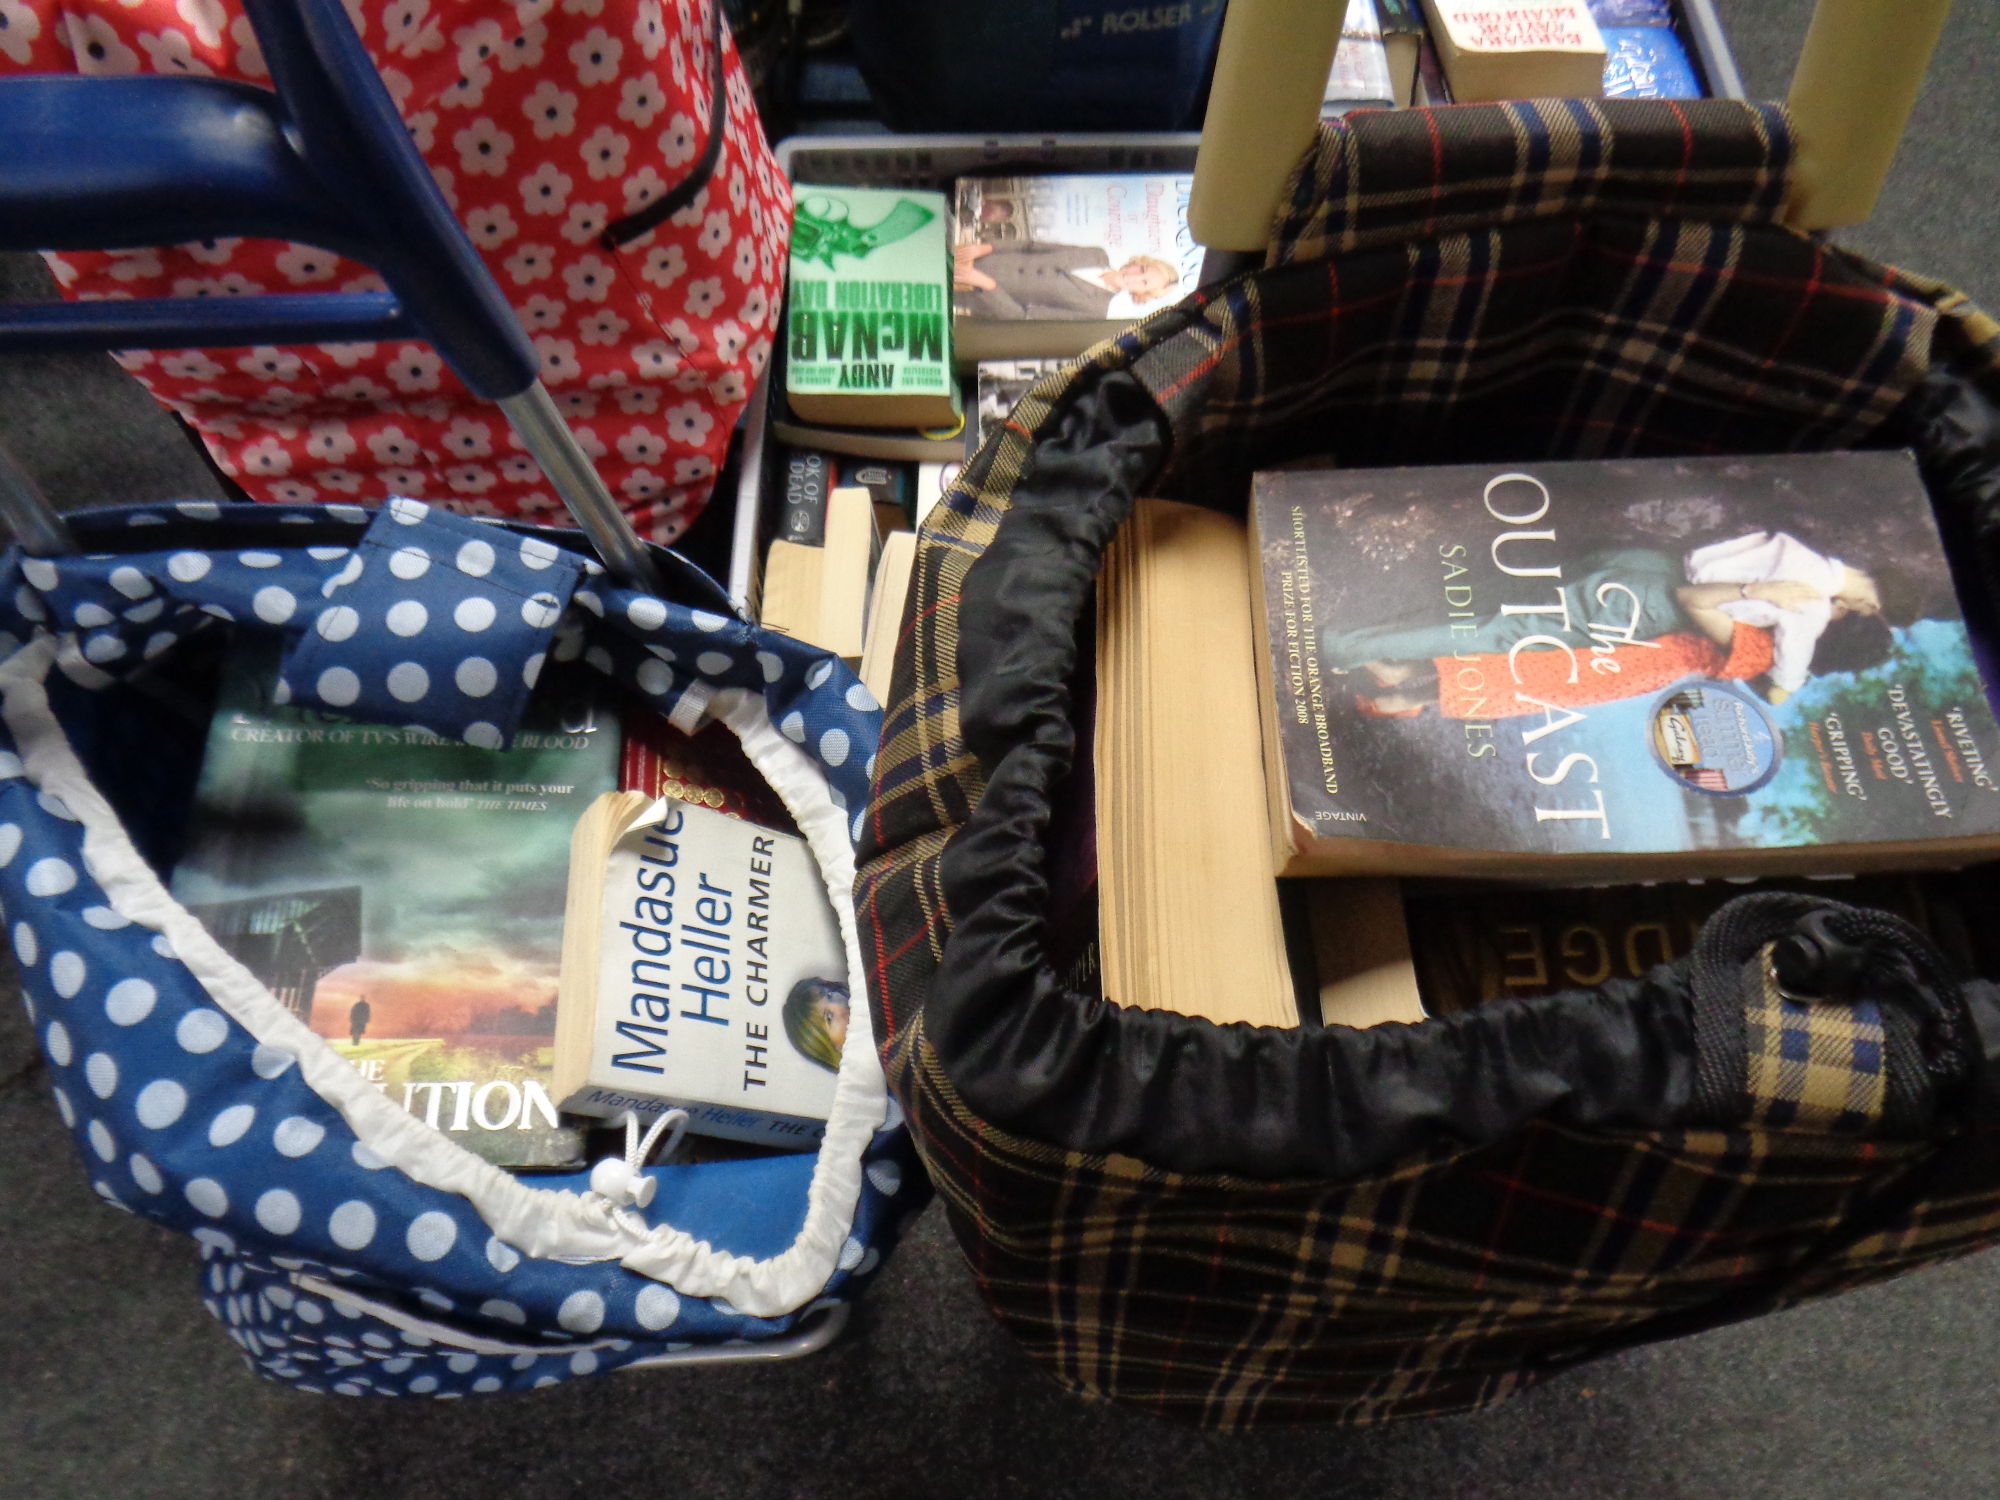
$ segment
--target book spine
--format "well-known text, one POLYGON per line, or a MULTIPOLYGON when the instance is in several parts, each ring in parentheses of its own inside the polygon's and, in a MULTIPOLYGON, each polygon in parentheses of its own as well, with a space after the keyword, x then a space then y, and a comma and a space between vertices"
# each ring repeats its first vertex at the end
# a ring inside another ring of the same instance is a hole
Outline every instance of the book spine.
POLYGON ((689 1129, 697 1134, 750 1143, 800 1150, 816 1146, 825 1133, 824 1121, 634 1091, 622 1082, 612 1086, 588 1081, 561 1102, 562 1112, 614 1121, 629 1110, 646 1123, 675 1108, 689 1112, 689 1129))
POLYGON ((1414 0, 1376 0, 1380 31, 1384 37, 1397 34, 1424 35, 1425 27, 1414 0))
POLYGON ((1373 0, 1349 0, 1342 35, 1335 54, 1322 103, 1322 117, 1335 117, 1353 108, 1371 106, 1389 107, 1394 104, 1394 90, 1381 30, 1373 0))
POLYGON ((1413 105, 1420 107, 1439 107, 1452 104, 1453 97, 1433 38, 1427 31, 1422 38, 1419 48, 1417 77, 1413 92, 1413 105))
POLYGON ((814 450, 791 451, 787 456, 777 538, 806 545, 823 545, 827 496, 832 480, 831 462, 825 453, 814 450))

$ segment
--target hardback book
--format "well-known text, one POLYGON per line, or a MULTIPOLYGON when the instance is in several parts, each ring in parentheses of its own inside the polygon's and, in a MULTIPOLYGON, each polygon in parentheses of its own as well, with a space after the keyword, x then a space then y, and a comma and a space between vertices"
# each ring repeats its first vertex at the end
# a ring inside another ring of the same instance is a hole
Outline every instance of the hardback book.
POLYGON ((865 642, 858 674, 878 704, 888 704, 896 648, 915 560, 916 536, 913 531, 899 530, 884 539, 871 591, 865 642))
POLYGON ((572 1113, 614 1120, 629 1110, 644 1120, 681 1107, 694 1133, 804 1150, 823 1136, 847 1029, 850 1000, 841 934, 819 868, 804 839, 675 800, 622 790, 599 798, 577 822, 571 845, 552 1093, 572 1113))
POLYGON ((1095 849, 1103 997, 1114 1004, 1259 1025, 1296 1026, 1299 1015, 1263 820, 1263 773, 1253 678, 1251 609, 1245 584, 1249 560, 1243 523, 1216 510, 1142 498, 1108 550, 1099 580, 1096 618, 1095 849))
POLYGON ((1961 865, 2000 848, 2000 740, 1923 486, 1907 451, 1756 457, 1263 473, 1253 479, 1253 532, 1261 563, 1257 656, 1275 868, 1282 874, 1443 874, 1571 881, 1835 872, 1961 865))
POLYGON ((1691 60, 1676 31, 1670 0, 1590 0, 1590 9, 1606 45, 1607 57, 1604 78, 1604 98, 1700 98, 1704 94, 1691 60))
POLYGON ((1410 107, 1414 101, 1414 87, 1419 65, 1420 54, 1426 31, 1417 0, 1376 0, 1376 8, 1389 71, 1394 102, 1397 107, 1410 107))
POLYGON ((248 637, 229 655, 198 788, 186 853, 171 877, 174 895, 287 1006, 388 1097, 490 1162, 509 1167, 566 1167, 583 1158, 582 1131, 561 1120, 550 1086, 571 828, 595 797, 617 784, 620 731, 587 670, 549 665, 511 748, 486 751, 416 729, 386 728, 272 702, 279 669, 277 641, 248 637))
POLYGON ((796 835, 797 826, 780 798, 748 759, 736 734, 725 725, 713 720, 689 735, 653 709, 635 706, 626 710, 618 789, 642 793, 650 798, 667 797, 796 835))
POLYGON ((1070 362, 1062 359, 981 360, 977 367, 975 404, 977 428, 973 443, 975 450, 1009 416, 1017 402, 1043 376, 1063 369, 1070 362))
POLYGON ((1321 109, 1322 118, 1336 118, 1356 108, 1388 108, 1396 106, 1396 91, 1375 0, 1347 0, 1342 30, 1324 91, 1321 109))
POLYGON ((1674 962, 1691 952, 1702 926, 1726 902, 1753 891, 1786 890, 1891 913, 1927 932, 1966 973, 1975 971, 1955 920, 1946 920, 1946 909, 1958 908, 1947 877, 1886 874, 1835 878, 1795 878, 1745 882, 1716 880, 1531 890, 1470 886, 1462 882, 1417 882, 1405 888, 1408 925, 1425 936, 1412 953, 1418 985, 1430 1014, 1447 1014, 1496 999, 1531 998, 1615 981, 1643 979, 1656 965, 1674 962))
POLYGON ((957 182, 953 253, 955 347, 961 361, 1074 356, 1193 291, 1199 283, 1203 252, 1186 225, 1192 175, 1126 175, 1099 176, 966 177, 957 182))
POLYGON ((941 194, 914 190, 800 186, 795 196, 788 285, 786 389, 793 411, 807 421, 868 427, 929 428, 950 425, 963 415, 953 370, 949 247, 950 206, 941 194))
POLYGON ((1539 98, 1601 97, 1606 48, 1585 0, 1423 0, 1424 10, 1454 99, 1460 103, 1539 98))

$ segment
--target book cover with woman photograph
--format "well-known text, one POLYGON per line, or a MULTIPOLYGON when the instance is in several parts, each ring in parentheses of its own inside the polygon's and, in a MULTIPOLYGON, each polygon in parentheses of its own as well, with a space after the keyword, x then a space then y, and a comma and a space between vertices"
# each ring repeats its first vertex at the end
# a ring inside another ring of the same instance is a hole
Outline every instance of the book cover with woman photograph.
POLYGON ((1253 503, 1263 571, 1268 670, 1291 815, 1304 837, 1544 854, 1635 854, 1718 849, 1783 849, 1988 836, 2000 830, 2000 740, 1927 498, 1909 454, 1873 453, 1260 474, 1253 503))
POLYGON ((954 238, 954 312, 959 318, 1072 322, 1133 321, 1174 303, 1199 285, 1203 251, 1187 230, 1186 209, 1192 176, 1133 175, 961 178, 957 184, 954 238))

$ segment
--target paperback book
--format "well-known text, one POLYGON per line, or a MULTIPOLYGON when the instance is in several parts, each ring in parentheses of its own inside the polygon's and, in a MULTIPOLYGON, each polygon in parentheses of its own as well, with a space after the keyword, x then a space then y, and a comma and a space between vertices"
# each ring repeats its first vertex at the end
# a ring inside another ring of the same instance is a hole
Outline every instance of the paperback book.
POLYGON ((599 799, 578 822, 572 844, 553 1092, 564 1110, 613 1120, 629 1109, 643 1118, 681 1107, 695 1133, 804 1150, 817 1145, 830 1110, 850 1013, 846 965, 837 922, 817 863, 803 839, 677 800, 624 791, 599 799))
POLYGON ((953 370, 947 235, 951 209, 941 194, 912 190, 801 186, 795 199, 788 288, 786 388, 793 410, 806 421, 890 428, 947 426, 961 417, 959 389, 953 370))
POLYGON ((1604 40, 1585 0, 1422 0, 1431 33, 1454 99, 1461 103, 1516 99, 1601 97, 1606 57, 1604 40))
POLYGON ((949 417, 936 426, 866 425, 853 417, 807 418, 791 398, 787 390, 789 360, 782 350, 773 356, 775 368, 769 407, 770 433, 780 442, 792 448, 817 450, 823 454, 914 462, 961 460, 967 456, 968 423, 962 400, 949 417))
POLYGON ((2000 740, 1915 461, 1905 452, 1271 473, 1255 477, 1253 521, 1261 571, 1257 653, 1276 867, 1280 874, 1419 873, 1585 879, 1820 872, 1961 865, 2000 847, 2000 740))
POLYGON ((1839 878, 1797 878, 1746 883, 1713 880, 1569 889, 1485 889, 1417 883, 1404 891, 1408 925, 1425 936, 1412 950, 1419 989, 1429 1014, 1446 1014, 1497 999, 1529 998, 1645 977, 1652 969, 1690 954, 1705 922, 1727 902, 1753 891, 1785 890, 1895 914, 1929 934, 1966 973, 1974 969, 1953 921, 1942 909, 1959 907, 1946 877, 1888 874, 1839 878))
POLYGON ((172 893, 276 996, 389 1098, 490 1162, 511 1167, 572 1167, 583 1157, 582 1132, 561 1121, 549 1090, 570 834, 585 807, 617 782, 619 726, 594 694, 593 674, 550 665, 511 748, 486 751, 419 730, 379 727, 271 702, 278 669, 277 642, 256 637, 240 643, 228 661, 195 802, 187 853, 172 875, 172 893))
POLYGON ((958 356, 965 361, 1074 356, 1197 288, 1204 254, 1187 227, 1187 211, 1192 175, 1108 175, 1104 176, 967 177, 957 183, 953 254, 953 304, 958 356))
POLYGON ((1065 367, 1069 362, 1061 359, 1025 359, 981 360, 977 370, 976 418, 977 426, 973 447, 981 446, 993 431, 1006 420, 1016 404, 1038 380, 1065 367))
POLYGON ((1321 117, 1333 119, 1357 108, 1392 108, 1399 102, 1375 0, 1348 0, 1342 30, 1323 95, 1321 117))

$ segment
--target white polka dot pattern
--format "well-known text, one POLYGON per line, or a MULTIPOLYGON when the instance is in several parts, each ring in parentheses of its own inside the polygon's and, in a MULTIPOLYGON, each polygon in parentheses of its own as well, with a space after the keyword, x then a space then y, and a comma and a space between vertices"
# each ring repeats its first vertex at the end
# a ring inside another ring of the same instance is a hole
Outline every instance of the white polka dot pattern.
MULTIPOLYGON (((526 1255, 498 1240, 460 1201, 404 1177, 324 1110, 289 1048, 249 1036, 200 992, 161 935, 114 912, 93 885, 72 811, 23 780, 17 757, 0 747, 0 892, 62 1111, 110 1199, 194 1234, 221 1280, 210 1289, 217 1314, 262 1372, 324 1389, 406 1394, 423 1378, 436 1396, 548 1384, 674 1347, 779 1331, 716 1301, 690 1298, 612 1264, 577 1266, 526 1255), (489 1336, 557 1336, 548 1352, 501 1356, 448 1355, 418 1332, 375 1321, 358 1292, 363 1284, 415 1316, 484 1325, 489 1336), (305 1294, 288 1280, 294 1272, 338 1284, 350 1270, 368 1278, 343 1297, 305 1294)), ((666 711, 734 687, 758 694, 789 739, 825 770, 836 806, 863 809, 879 712, 845 667, 794 641, 760 634, 722 611, 649 598, 595 576, 590 589, 603 613, 561 608, 583 570, 577 555, 412 504, 374 518, 392 545, 300 527, 314 545, 261 552, 198 543, 192 517, 161 523, 183 529, 160 553, 55 564, 45 607, 66 620, 84 603, 111 613, 157 604, 159 626, 119 619, 98 629, 139 642, 187 628, 179 613, 212 604, 247 622, 267 622, 259 591, 282 588, 294 602, 284 626, 298 642, 285 679, 307 707, 326 673, 351 674, 354 713, 386 714, 393 671, 406 664, 423 672, 423 697, 397 711, 444 731, 439 702, 464 700, 462 738, 497 745, 547 655, 587 656, 666 711), (414 546, 428 559, 420 577, 396 580, 387 560, 414 546)), ((834 1282, 871 1273, 891 1230, 881 1209, 913 1169, 905 1136, 889 1130, 871 1148, 856 1241, 834 1282)))
POLYGON ((544 656, 566 598, 582 573, 582 559, 547 543, 501 547, 493 529, 419 502, 397 502, 379 514, 351 560, 359 566, 329 578, 323 591, 333 601, 317 613, 314 629, 299 636, 283 668, 285 682, 307 685, 293 701, 303 706, 324 706, 366 721, 421 726, 441 736, 483 746, 497 738, 501 745, 520 716, 535 676, 527 664, 544 656), (476 652, 462 649, 468 637, 480 638, 476 652))

